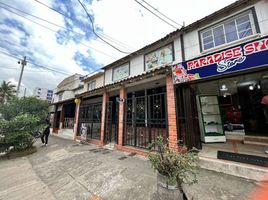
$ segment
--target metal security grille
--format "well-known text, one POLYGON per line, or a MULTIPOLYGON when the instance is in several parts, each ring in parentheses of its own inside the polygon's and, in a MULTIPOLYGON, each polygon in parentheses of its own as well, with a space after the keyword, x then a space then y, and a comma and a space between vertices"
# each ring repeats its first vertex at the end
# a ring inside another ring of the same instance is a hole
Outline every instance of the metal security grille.
POLYGON ((117 143, 118 141, 118 113, 119 107, 118 103, 111 101, 109 101, 106 108, 106 116, 105 133, 105 142, 113 142, 117 143))
POLYGON ((87 138, 90 139, 100 139, 101 122, 102 104, 103 103, 95 103, 93 104, 83 104, 80 106, 79 119, 78 127, 78 131, 81 135, 80 131, 82 123, 83 124, 87 127, 87 138))
POLYGON ((166 110, 166 93, 159 93, 157 94, 147 95, 138 97, 132 96, 133 97, 126 100, 125 112, 126 114, 125 119, 124 142, 125 145, 133 146, 143 148, 148 148, 150 143, 154 142, 157 137, 161 135, 165 138, 169 137, 168 136, 166 128, 167 127, 166 110))

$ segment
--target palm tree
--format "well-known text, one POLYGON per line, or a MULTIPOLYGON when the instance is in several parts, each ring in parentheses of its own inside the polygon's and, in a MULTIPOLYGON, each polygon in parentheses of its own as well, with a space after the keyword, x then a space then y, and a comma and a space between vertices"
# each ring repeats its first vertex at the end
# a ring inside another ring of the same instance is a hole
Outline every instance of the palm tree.
POLYGON ((3 81, 2 85, 0 87, 0 103, 3 104, 8 101, 11 97, 14 97, 16 92, 15 88, 16 86, 11 84, 11 83, 12 82, 8 81, 9 82, 3 81))

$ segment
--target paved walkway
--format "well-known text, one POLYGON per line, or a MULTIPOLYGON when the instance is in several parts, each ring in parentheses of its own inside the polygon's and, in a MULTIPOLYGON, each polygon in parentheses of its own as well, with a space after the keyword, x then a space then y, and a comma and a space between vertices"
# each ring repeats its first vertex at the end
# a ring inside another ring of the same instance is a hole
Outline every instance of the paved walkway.
MULTIPOLYGON (((41 199, 52 200, 56 199, 63 200, 88 200, 100 197, 105 200, 152 200, 156 199, 156 175, 152 170, 148 161, 142 157, 130 154, 100 148, 94 145, 80 145, 76 142, 60 138, 54 136, 50 136, 49 146, 45 147, 41 147, 41 143, 36 143, 38 149, 37 153, 21 158, 9 160, 0 160, 0 200, 37 200, 41 199)), ((199 182, 194 185, 185 187, 187 194, 194 194, 194 200, 244 200, 256 184, 252 181, 206 170, 201 170, 198 176, 199 182)))

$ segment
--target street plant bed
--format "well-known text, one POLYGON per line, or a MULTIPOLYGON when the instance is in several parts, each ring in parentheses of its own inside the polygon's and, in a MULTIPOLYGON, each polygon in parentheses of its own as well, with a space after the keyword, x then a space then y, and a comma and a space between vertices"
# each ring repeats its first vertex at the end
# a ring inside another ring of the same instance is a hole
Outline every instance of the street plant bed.
POLYGON ((1 156, 0 159, 13 159, 19 157, 23 157, 34 153, 37 152, 37 148, 35 146, 22 150, 13 150, 12 152, 12 150, 9 152, 1 156))

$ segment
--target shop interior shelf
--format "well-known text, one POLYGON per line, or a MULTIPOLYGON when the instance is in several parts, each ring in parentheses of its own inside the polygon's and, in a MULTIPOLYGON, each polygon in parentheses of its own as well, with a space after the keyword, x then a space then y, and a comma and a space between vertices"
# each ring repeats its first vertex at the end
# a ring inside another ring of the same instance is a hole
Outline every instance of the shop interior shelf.
POLYGON ((220 113, 201 113, 204 115, 220 115, 220 113))
POLYGON ((210 124, 204 123, 205 126, 222 126, 222 124, 220 123, 216 123, 210 124))

